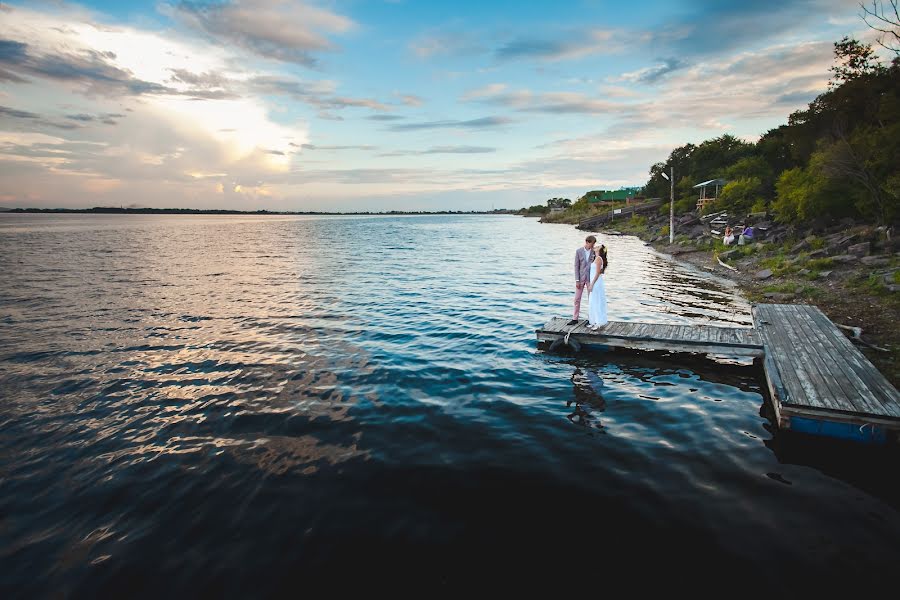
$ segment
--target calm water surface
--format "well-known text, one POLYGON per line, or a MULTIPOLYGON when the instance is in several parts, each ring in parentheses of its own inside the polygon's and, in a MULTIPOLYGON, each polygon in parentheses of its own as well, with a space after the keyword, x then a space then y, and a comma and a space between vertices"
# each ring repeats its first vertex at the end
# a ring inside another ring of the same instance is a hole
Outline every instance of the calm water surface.
MULTIPOLYGON (((723 593, 754 592, 776 597, 823 587, 892 583, 900 555, 896 455, 774 434, 768 422, 759 370, 754 368, 657 353, 593 353, 571 358, 538 350, 533 331, 550 316, 570 313, 572 256, 584 236, 573 228, 502 216, 324 217, 0 215, 0 592, 6 597, 298 596, 321 585, 433 589, 489 580, 514 586, 542 580, 584 584, 599 591, 626 581, 635 589, 668 581, 674 586, 724 580, 723 593)), ((750 325, 749 305, 731 288, 654 253, 633 237, 600 238, 611 248, 607 287, 611 319, 750 325)))

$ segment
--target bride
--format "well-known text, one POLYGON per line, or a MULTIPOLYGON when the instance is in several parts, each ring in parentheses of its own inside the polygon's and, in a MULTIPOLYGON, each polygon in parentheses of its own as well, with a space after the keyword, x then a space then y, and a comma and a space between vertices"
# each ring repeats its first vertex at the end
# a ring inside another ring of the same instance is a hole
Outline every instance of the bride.
POLYGON ((589 326, 592 331, 597 331, 600 327, 604 326, 608 323, 607 314, 607 303, 605 291, 605 285, 603 277, 608 263, 607 258, 607 250, 605 246, 601 244, 599 251, 596 253, 596 257, 590 268, 589 299, 589 326))

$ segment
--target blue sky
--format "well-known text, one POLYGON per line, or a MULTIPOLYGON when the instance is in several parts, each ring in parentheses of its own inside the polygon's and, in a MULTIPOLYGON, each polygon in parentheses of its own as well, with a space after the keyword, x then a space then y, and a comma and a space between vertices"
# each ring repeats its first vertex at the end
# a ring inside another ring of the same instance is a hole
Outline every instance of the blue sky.
POLYGON ((533 205, 555 196, 576 198, 587 190, 644 184, 650 164, 665 158, 674 146, 730 133, 753 141, 826 88, 833 42, 847 35, 870 39, 856 2, 840 0, 617 2, 416 2, 412 0, 304 2, 261 0, 126 2, 104 0, 84 3, 0 2, 0 206, 69 206, 121 205, 290 210, 484 209, 533 205))

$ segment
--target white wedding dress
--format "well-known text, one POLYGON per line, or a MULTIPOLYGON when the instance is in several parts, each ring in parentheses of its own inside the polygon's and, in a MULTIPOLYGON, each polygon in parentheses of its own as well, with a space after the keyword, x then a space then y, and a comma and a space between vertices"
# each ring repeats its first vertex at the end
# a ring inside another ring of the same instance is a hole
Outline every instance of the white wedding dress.
MULTIPOLYGON (((603 326, 608 323, 607 314, 607 303, 605 289, 604 277, 602 273, 598 278, 589 296, 589 322, 590 326, 603 326)), ((590 269, 590 281, 593 281, 595 276, 597 267, 593 262, 590 269)))

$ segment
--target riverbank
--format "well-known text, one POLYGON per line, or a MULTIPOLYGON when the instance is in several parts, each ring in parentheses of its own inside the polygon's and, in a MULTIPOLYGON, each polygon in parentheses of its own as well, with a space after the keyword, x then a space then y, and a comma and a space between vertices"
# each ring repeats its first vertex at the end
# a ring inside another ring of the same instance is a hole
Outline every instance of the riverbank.
POLYGON ((802 303, 816 305, 835 323, 862 331, 846 330, 849 337, 859 334, 857 344, 866 355, 896 387, 900 385, 900 239, 890 238, 886 229, 848 223, 828 228, 817 228, 818 235, 804 235, 790 227, 773 224, 761 216, 757 220, 763 228, 761 239, 743 246, 726 247, 711 227, 693 214, 681 215, 676 225, 675 244, 669 244, 667 215, 641 217, 610 223, 600 233, 635 235, 660 252, 734 282, 750 301, 760 303, 802 303))

